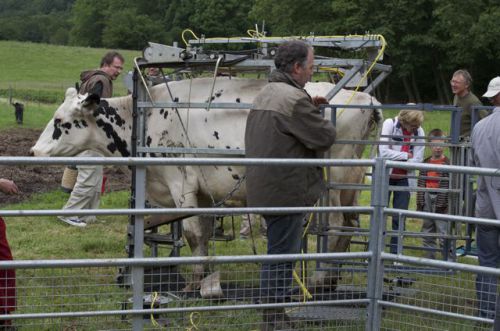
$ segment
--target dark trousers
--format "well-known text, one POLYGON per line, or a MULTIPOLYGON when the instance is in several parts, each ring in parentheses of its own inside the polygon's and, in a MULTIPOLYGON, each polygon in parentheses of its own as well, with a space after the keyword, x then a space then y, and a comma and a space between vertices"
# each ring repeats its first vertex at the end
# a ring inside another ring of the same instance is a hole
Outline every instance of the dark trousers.
MULTIPOLYGON (((478 257, 480 266, 497 268, 500 262, 500 251, 499 244, 500 228, 492 226, 482 225, 477 225, 476 235, 477 237, 478 257)), ((479 313, 480 317, 491 318, 495 318, 495 308, 497 293, 497 276, 478 273, 476 280, 476 289, 479 308, 479 313)))
MULTIPOLYGON (((398 209, 403 209, 407 210, 409 205, 410 197, 410 192, 406 191, 392 191, 393 201, 393 208, 398 209)), ((392 186, 408 187, 408 178, 402 179, 390 179, 389 185, 392 186)), ((396 231, 399 230, 400 223, 404 232, 404 228, 405 230, 404 222, 400 222, 399 216, 395 215, 392 218, 392 230, 396 231)), ((390 243, 390 253, 397 254, 398 236, 391 236, 390 243)), ((389 192, 388 202, 391 198, 391 191, 389 192)))
POLYGON ((22 124, 23 120, 23 109, 21 108, 16 107, 15 110, 15 115, 16 121, 18 124, 22 124))
MULTIPOLYGON (((268 237, 267 252, 268 255, 286 254, 296 254, 300 253, 301 247, 301 239, 305 214, 290 214, 288 215, 263 215, 267 225, 267 239, 268 237)), ((291 289, 292 279, 292 273, 296 262, 279 262, 275 263, 263 263, 261 268, 260 291, 261 302, 280 302, 287 301, 287 297, 291 289)))

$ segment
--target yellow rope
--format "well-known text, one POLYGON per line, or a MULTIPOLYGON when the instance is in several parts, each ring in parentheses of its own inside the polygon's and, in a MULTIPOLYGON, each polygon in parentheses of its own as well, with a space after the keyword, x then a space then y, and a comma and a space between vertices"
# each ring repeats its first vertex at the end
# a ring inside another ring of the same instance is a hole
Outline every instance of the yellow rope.
POLYGON ((192 312, 189 317, 191 325, 192 326, 187 327, 186 330, 186 331, 190 331, 199 330, 198 326, 197 325, 199 322, 201 318, 201 316, 199 312, 192 312))
MULTIPOLYGON (((154 304, 158 298, 158 294, 155 290, 151 303, 151 309, 155 309, 154 304)), ((161 327, 155 319, 153 313, 151 313, 150 316, 151 323, 156 327, 161 327)))

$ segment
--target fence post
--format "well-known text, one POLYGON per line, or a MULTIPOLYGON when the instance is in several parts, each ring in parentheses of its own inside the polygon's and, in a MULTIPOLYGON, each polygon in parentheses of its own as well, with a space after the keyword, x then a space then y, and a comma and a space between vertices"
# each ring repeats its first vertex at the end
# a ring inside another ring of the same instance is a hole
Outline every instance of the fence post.
MULTIPOLYGON (((133 200, 134 208, 145 208, 146 198, 145 200, 146 191, 145 187, 146 179, 146 166, 136 166, 133 171, 134 193, 133 200)), ((142 138, 138 143, 136 137, 142 133, 140 122, 142 113, 137 109, 137 99, 144 99, 144 90, 138 90, 139 85, 137 76, 138 74, 137 70, 134 70, 134 91, 138 91, 139 93, 134 92, 133 98, 134 108, 134 114, 132 152, 132 156, 137 156, 137 150, 136 145, 142 143, 142 138)), ((132 277, 133 299, 133 310, 144 309, 143 299, 144 283, 144 267, 140 266, 133 266, 131 273, 132 277)), ((144 232, 144 215, 134 215, 133 220, 133 233, 134 239, 133 258, 143 258, 144 232)), ((137 331, 142 331, 144 328, 143 315, 138 314, 133 316, 132 326, 132 330, 137 331)))
POLYGON ((381 323, 381 308, 378 301, 382 299, 383 285, 383 275, 384 273, 383 262, 381 258, 381 253, 384 249, 386 224, 384 214, 384 209, 387 205, 388 197, 388 171, 384 159, 377 157, 372 177, 371 201, 371 205, 374 209, 370 221, 369 251, 372 253, 368 266, 367 281, 367 297, 369 301, 367 309, 367 316, 365 330, 379 330, 381 323))

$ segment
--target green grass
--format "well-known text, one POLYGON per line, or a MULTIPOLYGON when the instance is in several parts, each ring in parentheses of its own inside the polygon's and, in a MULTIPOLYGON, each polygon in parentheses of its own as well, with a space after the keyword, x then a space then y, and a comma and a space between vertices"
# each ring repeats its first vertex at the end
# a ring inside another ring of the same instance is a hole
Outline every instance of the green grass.
MULTIPOLYGON (((0 41, 0 73, 0 95, 7 98, 11 87, 15 98, 26 100, 45 100, 47 95, 51 98, 60 94, 60 100, 64 99, 64 93, 67 88, 74 86, 79 79, 80 73, 85 70, 98 68, 102 57, 109 49, 62 46, 10 41, 0 41), (19 90, 21 94, 14 94, 19 90)), ((133 58, 141 55, 139 51, 119 50, 125 58, 124 74, 133 68, 133 58)), ((114 82, 115 95, 125 95, 126 91, 121 76, 114 82)))

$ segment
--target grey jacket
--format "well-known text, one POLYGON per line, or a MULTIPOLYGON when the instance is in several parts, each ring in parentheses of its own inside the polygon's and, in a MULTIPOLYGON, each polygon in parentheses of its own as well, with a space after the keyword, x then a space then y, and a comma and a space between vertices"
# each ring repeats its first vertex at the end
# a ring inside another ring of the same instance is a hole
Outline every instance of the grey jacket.
MULTIPOLYGON (((245 136, 246 158, 321 158, 324 151, 328 150, 335 140, 335 129, 331 121, 324 119, 319 110, 313 103, 311 98, 304 89, 300 88, 290 76, 279 71, 274 71, 269 78, 270 83, 264 87, 254 100, 254 108, 250 112, 247 122, 245 136)), ((325 186, 323 181, 321 167, 275 166, 248 166, 247 171, 247 205, 253 207, 287 207, 310 206, 316 202, 325 186)))
MULTIPOLYGON (((471 163, 473 166, 487 168, 500 168, 500 137, 498 133, 498 128, 500 125, 500 107, 495 107, 492 114, 479 121, 473 128, 471 139, 472 144, 471 163)), ((488 176, 478 176, 477 192, 475 210, 476 217, 480 217, 500 220, 500 177, 488 176)))

